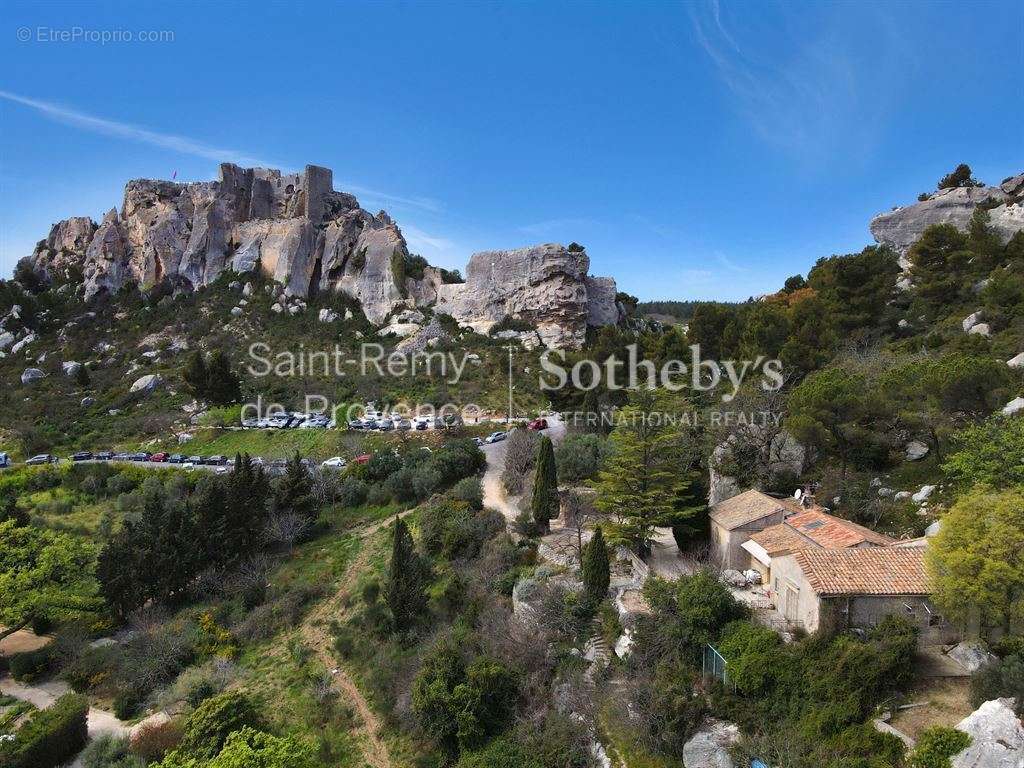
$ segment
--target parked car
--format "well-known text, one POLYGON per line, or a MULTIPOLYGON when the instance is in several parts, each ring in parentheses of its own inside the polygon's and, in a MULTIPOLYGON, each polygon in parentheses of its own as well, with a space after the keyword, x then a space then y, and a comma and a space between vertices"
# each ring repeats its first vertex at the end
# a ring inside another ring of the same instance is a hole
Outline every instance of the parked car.
POLYGON ((152 454, 149 458, 149 462, 162 463, 166 463, 168 459, 169 454, 165 452, 159 452, 152 454))
POLYGON ((12 462, 8 453, 4 452, 0 452, 0 467, 7 467, 11 466, 12 462))
POLYGON ((412 426, 411 422, 407 419, 402 418, 398 420, 395 424, 396 429, 403 431, 410 430, 412 426))
POLYGON ((94 460, 101 461, 111 461, 114 457, 114 453, 107 451, 102 451, 94 454, 94 460))
POLYGON ((113 461, 130 461, 131 454, 124 452, 120 452, 113 455, 112 458, 113 461))
POLYGON ((414 426, 415 430, 420 431, 425 431, 430 427, 426 421, 420 421, 418 420, 414 422, 414 426))
POLYGON ((40 454, 29 458, 26 462, 27 465, 35 465, 54 464, 58 462, 57 457, 49 454, 40 454))
POLYGON ((507 432, 501 431, 497 431, 492 433, 485 439, 485 443, 489 444, 493 444, 505 440, 507 437, 507 432))
POLYGON ((548 423, 546 419, 542 417, 539 417, 529 422, 527 429, 535 431, 540 431, 544 430, 548 428, 548 423))
POLYGON ((129 453, 130 460, 137 462, 148 462, 152 455, 150 452, 142 451, 137 452, 129 453))
POLYGON ((208 464, 216 466, 222 466, 227 465, 228 461, 227 457, 219 455, 209 457, 207 461, 208 464))
POLYGON ((243 428, 255 428, 259 426, 260 420, 255 418, 250 418, 242 419, 241 424, 243 428))
POLYGON ((338 469, 344 468, 347 464, 346 460, 341 457, 332 457, 322 462, 321 466, 325 468, 338 469))
POLYGON ((203 457, 197 455, 188 457, 187 462, 194 465, 201 465, 203 462, 203 457))
POLYGON ((365 464, 369 462, 372 457, 372 454, 364 454, 354 458, 353 462, 357 464, 365 464))
POLYGON ((72 461, 77 462, 81 461, 85 461, 93 459, 93 453, 86 451, 81 451, 75 453, 70 457, 72 461))
POLYGON ((377 428, 381 431, 391 431, 394 427, 394 422, 390 418, 386 418, 377 422, 377 428))
POLYGON ((187 461, 187 457, 182 454, 172 454, 167 457, 167 463, 174 464, 182 464, 187 461))
POLYGON ((348 422, 348 428, 355 430, 360 430, 364 429, 364 422, 360 419, 353 419, 348 422))

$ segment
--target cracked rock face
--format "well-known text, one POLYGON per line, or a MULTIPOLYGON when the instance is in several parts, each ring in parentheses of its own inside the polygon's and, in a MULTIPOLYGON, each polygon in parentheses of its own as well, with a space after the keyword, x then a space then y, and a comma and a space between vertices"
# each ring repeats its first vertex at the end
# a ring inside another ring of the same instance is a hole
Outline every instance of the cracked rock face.
POLYGON ((926 228, 935 224, 948 223, 965 232, 977 205, 991 199, 1002 203, 989 210, 991 227, 1005 243, 1017 232, 1024 228, 1024 173, 1009 179, 998 186, 968 187, 940 190, 930 195, 928 199, 875 216, 870 223, 871 234, 879 244, 888 246, 901 255, 905 255, 910 246, 919 238, 926 228))
POLYGON ((484 333, 505 318, 533 323, 542 342, 549 347, 579 347, 584 341, 587 327, 620 322, 623 316, 613 279, 588 277, 589 259, 585 252, 554 244, 475 254, 469 261, 466 284, 445 283, 443 271, 427 265, 415 279, 404 274, 410 251, 399 228, 384 211, 374 215, 361 208, 354 196, 333 190, 331 170, 308 165, 302 173, 284 174, 279 171, 222 164, 217 181, 190 183, 141 179, 128 182, 120 211, 112 209, 98 226, 85 216, 57 222, 28 259, 37 275, 49 281, 69 276, 71 268, 81 267, 85 300, 132 285, 145 290, 168 280, 184 290, 210 284, 226 271, 248 273, 259 270, 282 285, 286 297, 306 297, 318 291, 341 291, 359 300, 369 321, 380 326, 397 310, 428 306, 453 316, 459 323, 484 333))

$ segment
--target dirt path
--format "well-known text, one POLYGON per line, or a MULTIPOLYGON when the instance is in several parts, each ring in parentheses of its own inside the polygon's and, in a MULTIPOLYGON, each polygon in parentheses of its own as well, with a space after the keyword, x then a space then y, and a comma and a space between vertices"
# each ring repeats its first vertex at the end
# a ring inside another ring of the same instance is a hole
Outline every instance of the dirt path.
MULTIPOLYGON (((329 599, 322 603, 307 616, 300 627, 300 632, 305 643, 332 676, 332 687, 346 700, 352 704, 364 726, 366 739, 363 747, 364 759, 371 768, 394 768, 386 745, 381 737, 382 725, 354 681, 335 656, 331 636, 328 628, 332 619, 339 619, 344 611, 342 603, 350 588, 351 582, 345 577, 339 590, 329 599)), ((371 524, 356 533, 366 540, 395 520, 391 517, 371 524)), ((362 549, 347 569, 346 574, 358 572, 369 561, 366 550, 362 549)), ((409 514, 409 510, 400 515, 409 514)))
MULTIPOLYGON (((0 692, 18 699, 29 702, 40 709, 48 708, 59 698, 71 690, 64 682, 55 681, 47 682, 36 685, 26 685, 19 683, 8 677, 3 677, 0 681, 0 692)), ((91 707, 88 712, 88 732, 91 739, 104 734, 111 734, 119 736, 127 735, 132 728, 109 712, 91 707)))

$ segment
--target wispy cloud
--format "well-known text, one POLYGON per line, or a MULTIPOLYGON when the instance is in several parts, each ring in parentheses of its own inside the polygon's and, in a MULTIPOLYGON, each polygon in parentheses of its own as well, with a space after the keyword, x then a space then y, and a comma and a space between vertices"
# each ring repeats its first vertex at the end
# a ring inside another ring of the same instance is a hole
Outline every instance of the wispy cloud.
POLYGON ((881 10, 871 7, 861 8, 871 33, 850 34, 848 13, 844 19, 827 17, 828 6, 822 6, 825 17, 812 33, 789 13, 787 5, 772 6, 782 15, 773 29, 744 30, 741 17, 730 15, 728 5, 717 0, 703 0, 688 6, 695 40, 711 60, 719 77, 734 97, 739 111, 747 118, 754 130, 769 142, 814 158, 841 145, 846 153, 867 150, 873 143, 881 121, 876 118, 895 95, 905 58, 897 32, 881 10), (865 50, 864 38, 871 40, 865 50))
POLYGON ((542 237, 557 234, 563 234, 570 230, 576 230, 594 225, 594 220, 583 218, 560 218, 537 222, 519 227, 519 231, 525 234, 538 237, 542 237))
POLYGON ((724 254, 720 252, 716 252, 714 255, 715 260, 724 268, 729 271, 736 273, 745 273, 750 271, 745 267, 736 263, 724 254))
POLYGON ((431 251, 437 253, 447 253, 456 250, 456 244, 450 239, 428 233, 413 225, 407 223, 401 225, 402 232, 412 251, 431 251))
MULTIPOLYGON (((217 162, 231 162, 239 165, 275 168, 290 168, 290 164, 272 161, 251 155, 241 150, 213 146, 192 138, 152 130, 132 124, 93 115, 52 102, 0 90, 0 99, 30 108, 47 119, 92 133, 122 139, 217 162)), ((335 186, 363 198, 363 204, 372 207, 381 206, 409 207, 434 212, 439 212, 443 208, 438 201, 427 198, 405 197, 345 182, 340 180, 335 186)))
POLYGON ((273 168, 274 164, 235 149, 219 148, 186 137, 154 131, 124 122, 102 118, 54 103, 23 96, 6 91, 0 90, 0 98, 32 109, 49 119, 90 132, 150 145, 196 157, 223 162, 232 162, 242 165, 265 166, 273 168))

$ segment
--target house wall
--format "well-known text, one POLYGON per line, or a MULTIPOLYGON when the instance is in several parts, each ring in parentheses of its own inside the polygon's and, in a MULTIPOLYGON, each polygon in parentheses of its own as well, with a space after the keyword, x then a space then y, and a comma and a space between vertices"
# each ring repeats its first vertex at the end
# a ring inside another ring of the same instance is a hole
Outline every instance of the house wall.
POLYGON ((771 581, 769 585, 770 599, 777 610, 788 619, 798 623, 810 633, 818 629, 820 621, 820 602, 799 566, 792 555, 773 557, 771 569, 771 581))
POLYGON ((959 637, 955 628, 940 615, 937 608, 924 596, 853 596, 838 598, 824 598, 822 611, 834 619, 837 627, 871 629, 889 615, 898 615, 908 620, 919 629, 919 644, 924 645, 945 644, 958 641, 959 637))
POLYGON ((724 568, 743 570, 749 567, 750 554, 741 548, 742 544, 748 540, 752 534, 765 528, 783 522, 783 512, 781 511, 771 514, 735 530, 728 530, 712 519, 711 524, 711 540, 716 549, 724 568))

